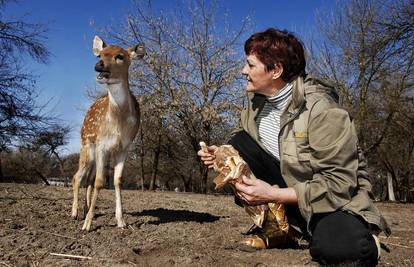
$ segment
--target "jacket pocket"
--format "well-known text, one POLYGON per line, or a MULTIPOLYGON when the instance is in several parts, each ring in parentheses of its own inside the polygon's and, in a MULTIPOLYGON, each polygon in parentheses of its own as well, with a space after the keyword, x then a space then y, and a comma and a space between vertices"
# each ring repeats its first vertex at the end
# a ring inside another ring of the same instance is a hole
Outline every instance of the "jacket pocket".
POLYGON ((307 152, 307 142, 298 144, 297 140, 294 138, 288 138, 283 141, 282 160, 281 158, 282 166, 282 175, 289 177, 294 181, 299 182, 303 182, 312 179, 313 173, 310 162, 310 153, 307 152))
POLYGON ((309 141, 308 137, 295 137, 296 152, 298 160, 302 162, 310 161, 310 152, 309 141))
POLYGON ((287 139, 283 141, 282 145, 283 145, 282 149, 282 153, 285 155, 291 156, 292 157, 296 157, 297 159, 297 155, 296 144, 295 139, 291 138, 293 139, 287 139))
POLYGON ((297 158, 298 161, 310 161, 310 150, 309 145, 308 138, 291 138, 293 139, 288 139, 284 141, 283 146, 283 154, 293 157, 297 158))

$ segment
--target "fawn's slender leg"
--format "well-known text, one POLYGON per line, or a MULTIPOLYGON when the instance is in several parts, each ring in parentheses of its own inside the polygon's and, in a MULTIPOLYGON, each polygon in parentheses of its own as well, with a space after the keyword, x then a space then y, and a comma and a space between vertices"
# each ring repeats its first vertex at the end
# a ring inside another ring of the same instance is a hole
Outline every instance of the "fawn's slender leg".
POLYGON ((80 155, 79 166, 78 170, 75 175, 74 175, 72 180, 73 194, 72 214, 71 215, 74 219, 78 218, 78 210, 79 202, 78 204, 79 196, 79 189, 81 182, 85 176, 89 174, 91 169, 93 165, 91 161, 92 159, 90 156, 90 151, 86 148, 82 147, 81 150, 80 155))
POLYGON ((86 192, 86 204, 88 209, 90 208, 92 193, 92 191, 94 187, 94 183, 96 175, 96 165, 94 169, 93 167, 92 170, 88 178, 88 180, 86 192))
POLYGON ((86 215, 90 207, 92 195, 96 173, 96 167, 94 164, 87 178, 87 182, 86 195, 84 205, 84 213, 83 218, 86 218, 86 215))
POLYGON ((117 158, 117 162, 114 169, 114 185, 115 189, 116 207, 116 213, 117 226, 122 228, 126 226, 126 224, 123 218, 122 211, 122 207, 121 190, 120 190, 122 175, 124 164, 127 152, 122 152, 117 158))
POLYGON ((105 173, 106 152, 101 149, 97 150, 96 157, 96 174, 95 183, 91 200, 90 207, 86 216, 82 230, 90 231, 94 215, 94 211, 96 206, 96 202, 100 191, 104 184, 105 174, 105 173))

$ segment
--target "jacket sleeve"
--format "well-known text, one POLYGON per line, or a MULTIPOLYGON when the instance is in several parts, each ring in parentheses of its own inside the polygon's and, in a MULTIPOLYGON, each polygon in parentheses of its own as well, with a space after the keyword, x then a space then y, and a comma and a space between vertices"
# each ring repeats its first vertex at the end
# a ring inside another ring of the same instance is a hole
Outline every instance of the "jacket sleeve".
POLYGON ((311 110, 308 128, 308 133, 310 149, 310 163, 314 173, 312 179, 296 184, 294 187, 298 197, 298 204, 302 215, 309 224, 313 213, 332 212, 341 208, 349 202, 357 189, 357 177, 358 165, 357 136, 348 112, 333 105, 318 112, 318 104, 315 104, 315 110, 311 110))
POLYGON ((372 200, 374 199, 374 195, 372 193, 372 185, 369 176, 367 168, 367 161, 362 150, 360 146, 358 145, 357 149, 358 153, 358 162, 359 160, 357 176, 358 178, 358 185, 359 189, 364 190, 369 196, 372 200))

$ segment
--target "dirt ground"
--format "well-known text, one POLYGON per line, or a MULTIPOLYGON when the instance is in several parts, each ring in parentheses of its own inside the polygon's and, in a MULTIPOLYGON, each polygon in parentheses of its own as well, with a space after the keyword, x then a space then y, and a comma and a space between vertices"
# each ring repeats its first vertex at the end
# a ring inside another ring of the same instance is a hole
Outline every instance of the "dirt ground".
MULTIPOLYGON (((0 266, 228 266, 317 266, 310 258, 308 250, 285 250, 273 249, 262 251, 252 251, 238 245, 238 241, 242 238, 241 232, 245 231, 250 224, 250 220, 241 209, 234 205, 232 197, 220 195, 203 195, 190 193, 123 191, 124 205, 124 217, 128 225, 125 229, 117 229, 114 214, 114 192, 110 190, 103 190, 98 200, 98 208, 91 233, 82 231, 82 221, 72 220, 70 216, 72 193, 70 188, 17 184, 0 184, 0 266), (69 259, 51 253, 67 254, 90 257, 86 259, 69 259)), ((390 253, 383 252, 379 266, 414 266, 414 204, 404 204, 378 203, 379 207, 391 225, 394 234, 389 238, 380 238, 391 249, 390 253)), ((82 189, 82 201, 85 194, 82 189)))

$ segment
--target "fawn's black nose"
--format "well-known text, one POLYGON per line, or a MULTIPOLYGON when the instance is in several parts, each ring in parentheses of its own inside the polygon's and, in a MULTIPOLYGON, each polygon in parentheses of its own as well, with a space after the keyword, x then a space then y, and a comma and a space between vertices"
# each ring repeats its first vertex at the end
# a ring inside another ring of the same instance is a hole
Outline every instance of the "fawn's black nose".
POLYGON ((101 60, 97 62, 95 66, 95 71, 100 72, 104 71, 104 62, 101 60))

